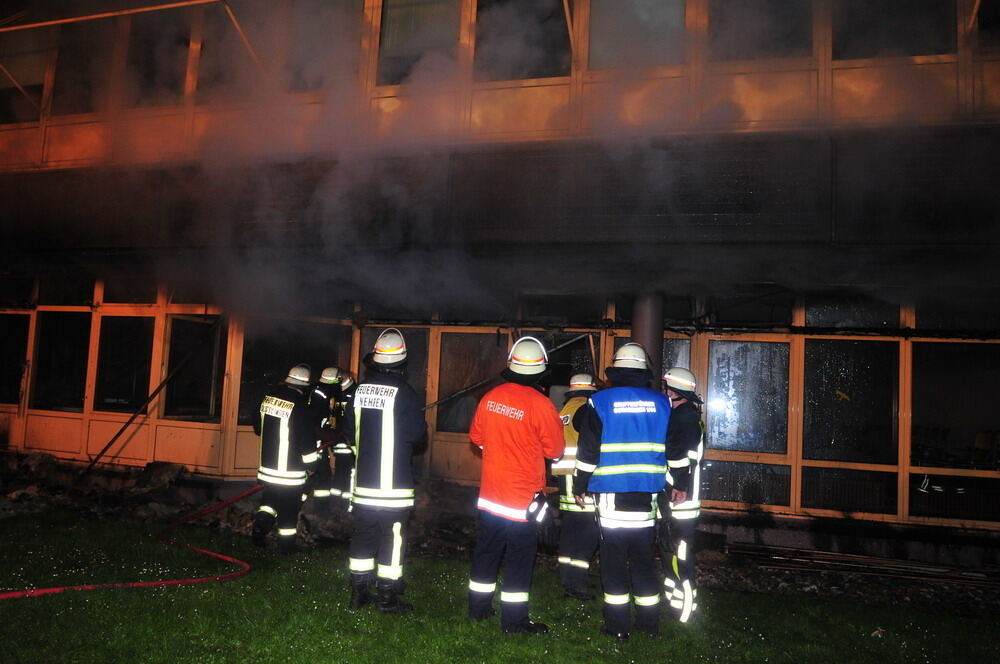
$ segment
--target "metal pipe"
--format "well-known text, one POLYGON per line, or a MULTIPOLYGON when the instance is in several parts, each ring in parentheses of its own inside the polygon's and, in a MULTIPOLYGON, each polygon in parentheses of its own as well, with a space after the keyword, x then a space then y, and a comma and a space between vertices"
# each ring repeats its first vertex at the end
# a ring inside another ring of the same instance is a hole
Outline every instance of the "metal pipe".
POLYGON ((222 4, 230 20, 238 34, 243 44, 259 70, 262 72, 264 71, 262 64, 249 39, 243 29, 234 12, 230 6, 228 0, 222 0, 222 4))
POLYGON ((40 106, 35 101, 10 72, 1 62, 0 65, 0 71, 5 77, 9 79, 18 90, 39 113, 41 112, 40 106))
POLYGON ((982 0, 975 0, 975 4, 973 6, 966 29, 966 33, 971 33, 974 28, 975 28, 978 16, 981 6, 982 0))
POLYGON ((71 23, 145 13, 221 2, 223 0, 180 0, 180 1, 157 5, 131 9, 116 10, 97 14, 81 16, 7 27, 0 27, 0 33, 41 28, 71 23))
POLYGON ((575 38, 572 17, 569 5, 569 0, 562 0, 566 20, 571 51, 571 54, 574 58, 576 54, 575 38))

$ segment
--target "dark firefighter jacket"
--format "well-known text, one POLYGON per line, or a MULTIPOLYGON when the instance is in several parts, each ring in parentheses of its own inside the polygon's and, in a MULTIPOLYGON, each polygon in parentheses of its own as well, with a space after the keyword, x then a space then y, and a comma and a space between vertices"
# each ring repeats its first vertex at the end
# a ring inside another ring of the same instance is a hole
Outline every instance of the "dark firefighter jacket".
POLYGON ((316 460, 314 425, 305 388, 298 388, 283 383, 270 390, 261 403, 259 424, 255 424, 255 430, 261 435, 261 457, 257 476, 262 482, 289 486, 298 486, 305 483, 309 464, 316 460))
POLYGON ((701 457, 701 444, 703 432, 699 410, 693 403, 687 402, 673 409, 671 417, 667 442, 668 470, 667 480, 673 489, 689 493, 693 468, 697 465, 701 457))
POLYGON ((354 444, 356 455, 355 486, 352 493, 352 503, 377 508, 399 509, 412 507, 414 503, 414 485, 411 467, 411 459, 415 447, 421 446, 426 439, 426 425, 419 397, 400 372, 391 370, 380 370, 376 367, 369 371, 364 380, 357 385, 352 404, 345 413, 344 433, 348 441, 354 444))

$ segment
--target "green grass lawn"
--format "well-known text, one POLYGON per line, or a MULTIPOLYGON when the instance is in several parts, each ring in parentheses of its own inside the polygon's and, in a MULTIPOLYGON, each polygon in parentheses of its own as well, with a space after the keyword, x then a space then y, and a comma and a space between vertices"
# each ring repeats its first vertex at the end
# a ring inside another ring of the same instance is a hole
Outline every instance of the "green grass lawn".
MULTIPOLYGON (((658 639, 637 635, 623 645, 599 635, 600 602, 582 603, 562 597, 553 570, 537 569, 532 596, 532 616, 549 624, 553 630, 546 636, 502 636, 497 620, 472 624, 465 618, 468 559, 411 558, 407 564, 408 598, 416 607, 412 615, 384 616, 370 609, 347 611, 346 550, 342 547, 319 548, 288 557, 254 549, 246 538, 191 525, 176 532, 181 540, 247 560, 256 568, 250 575, 233 582, 150 589, 108 589, 0 602, 0 663, 26 663, 319 662, 542 662, 552 664, 609 661, 655 663, 675 659, 697 662, 839 662, 859 663, 994 662, 1000 658, 996 615, 973 618, 798 597, 702 591, 698 621, 686 627, 666 622, 658 639)), ((150 536, 159 526, 102 520, 61 510, 0 519, 0 586, 3 590, 103 582, 165 579, 229 572, 232 566, 156 542, 150 536)))

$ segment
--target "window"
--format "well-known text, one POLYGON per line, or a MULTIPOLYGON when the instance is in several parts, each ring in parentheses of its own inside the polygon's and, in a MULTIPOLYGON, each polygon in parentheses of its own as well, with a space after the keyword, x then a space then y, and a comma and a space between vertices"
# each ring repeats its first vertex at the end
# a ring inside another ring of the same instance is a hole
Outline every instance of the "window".
POLYGON ((88 306, 93 302, 94 281, 92 277, 78 272, 44 273, 39 279, 38 300, 41 305, 88 306))
POLYGON ((356 86, 360 51, 363 0, 294 0, 292 4, 290 46, 287 63, 289 86, 292 91, 300 92, 317 90, 332 82, 356 86))
POLYGON ((59 115, 89 113, 99 110, 106 84, 111 75, 111 56, 114 48, 115 24, 110 19, 66 24, 60 27, 58 52, 52 100, 52 114, 59 115))
POLYGON ((790 470, 789 466, 710 460, 705 460, 702 465, 701 481, 703 499, 744 503, 752 505, 790 505, 790 470))
POLYGON ((986 52, 994 52, 1000 49, 1000 0, 983 0, 980 6, 978 16, 978 49, 986 52))
POLYGON ((590 25, 589 68, 594 69, 617 67, 645 67, 683 62, 686 43, 685 18, 685 0, 591 0, 590 25))
POLYGON ((103 303, 152 303, 156 301, 157 293, 157 284, 147 275, 130 271, 115 273, 104 278, 103 303))
POLYGON ((899 306, 863 296, 835 296, 817 295, 806 298, 806 325, 810 327, 827 328, 857 328, 861 329, 878 328, 895 328, 899 326, 899 306))
MULTIPOLYGON (((246 97, 262 75, 238 33, 224 7, 220 4, 205 6, 196 98, 198 103, 206 103, 214 99, 233 97, 246 97)), ((266 0, 243 0, 230 6, 258 58, 265 64, 267 59, 274 59, 273 50, 267 41, 271 36, 269 29, 275 22, 274 5, 266 0)))
POLYGON ((1000 521, 1000 480, 992 478, 984 478, 938 475, 919 474, 911 474, 910 479, 910 512, 912 516, 1000 521))
MULTIPOLYGON (((676 296, 668 295, 663 297, 663 314, 665 324, 691 324, 693 320, 693 299, 688 296, 676 296)), ((616 323, 628 324, 632 322, 635 297, 631 296, 615 296, 615 311, 616 323)))
POLYGON ((16 314, 0 314, 0 403, 9 404, 16 404, 20 402, 20 396, 22 376, 25 365, 29 323, 29 316, 16 314))
POLYGON ((788 375, 789 347, 787 343, 712 340, 710 344, 709 373, 709 387, 706 402, 708 413, 708 428, 706 436, 709 445, 715 449, 785 454, 787 447, 788 375))
POLYGON ((184 92, 186 68, 189 46, 189 14, 183 10, 151 12, 133 15, 131 19, 127 59, 125 101, 128 106, 150 106, 175 104, 179 102, 184 92))
POLYGON ((710 59, 718 61, 773 58, 806 57, 812 55, 812 3, 808 0, 709 0, 709 43, 710 59))
POLYGON ((309 364, 315 383, 325 367, 336 366, 346 371, 350 370, 352 331, 349 326, 268 319, 253 319, 247 322, 244 344, 239 412, 239 425, 251 425, 258 416, 260 403, 267 392, 285 379, 290 368, 301 363, 309 364))
POLYGON ((837 510, 844 512, 865 512, 885 514, 895 514, 897 510, 897 497, 896 474, 888 472, 866 471, 829 468, 805 467, 802 471, 802 507, 809 508, 837 510))
POLYGON ((569 323, 582 324, 599 322, 604 318, 605 298, 599 295, 566 293, 560 294, 522 293, 519 299, 520 303, 521 319, 538 323, 569 323))
MULTIPOLYGON (((467 333, 445 333, 441 335, 441 356, 439 380, 439 398, 444 398, 460 390, 483 380, 497 377, 506 365, 507 335, 467 333)), ((443 432, 468 433, 473 415, 480 399, 487 391, 498 384, 497 380, 437 406, 437 430, 443 432)))
POLYGON ((927 330, 974 331, 1000 331, 1000 311, 993 304, 993 298, 989 296, 975 298, 972 302, 954 297, 946 301, 932 301, 918 302, 916 308, 916 328, 927 330))
POLYGON ((748 326, 761 327, 771 327, 786 326, 791 323, 794 304, 794 297, 786 291, 771 289, 715 298, 711 302, 712 321, 716 324, 722 326, 744 327, 748 326))
POLYGON ((101 319, 94 409, 101 411, 133 413, 142 406, 142 412, 146 412, 144 403, 149 393, 149 388, 154 319, 150 317, 132 317, 106 316, 101 319))
POLYGON ((868 463, 895 464, 897 460, 897 427, 898 343, 892 342, 808 339, 805 347, 804 457, 808 459, 868 463))
POLYGON ((501 80, 569 76, 572 56, 563 0, 477 0, 477 23, 474 67, 476 80, 501 80))
POLYGON ((91 324, 91 314, 80 312, 56 312, 44 311, 37 314, 37 341, 30 406, 35 409, 79 412, 83 410, 91 324))
POLYGON ((833 7, 833 56, 835 60, 896 56, 909 56, 954 53, 956 45, 956 0, 909 0, 902 2, 895 0, 836 0, 833 7))
POLYGON ((913 346, 912 413, 912 465, 1000 470, 1000 415, 996 408, 997 378, 1000 374, 1000 344, 915 342, 913 346))
MULTIPOLYGON (((407 366, 405 374, 408 383, 412 386, 423 403, 426 403, 426 386, 428 339, 428 330, 424 328, 412 328, 405 327, 398 328, 403 335, 407 346, 407 366)), ((361 345, 361 355, 362 359, 371 351, 377 338, 386 327, 367 327, 362 330, 361 345)), ((360 370, 363 376, 366 370, 363 365, 360 370)))
POLYGON ((406 82, 423 59, 435 55, 453 58, 458 39, 459 3, 455 0, 384 0, 383 4, 377 81, 379 85, 392 85, 406 82))
POLYGON ((221 412, 223 380, 225 372, 226 344, 227 336, 225 323, 216 316, 177 316, 168 317, 169 330, 168 373, 169 381, 165 388, 164 416, 185 420, 209 422, 219 422, 221 412))
POLYGON ((52 44, 52 32, 45 30, 22 30, 0 34, 0 62, 7 71, 7 75, 0 70, 0 123, 16 123, 38 121, 46 67, 52 44))
POLYGON ((34 279, 29 277, 9 276, 0 277, 0 308, 26 308, 31 306, 34 298, 34 279))

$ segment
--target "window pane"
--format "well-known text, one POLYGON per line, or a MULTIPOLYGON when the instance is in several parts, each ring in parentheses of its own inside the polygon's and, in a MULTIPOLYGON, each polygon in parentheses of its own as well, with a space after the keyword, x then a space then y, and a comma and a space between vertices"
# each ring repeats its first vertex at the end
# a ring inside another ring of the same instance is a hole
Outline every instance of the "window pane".
POLYGON ((983 0, 980 6, 978 17, 978 47, 981 52, 994 52, 1000 49, 1000 0, 983 0))
POLYGON ((799 57, 811 56, 812 50, 812 3, 807 0, 709 0, 709 25, 710 59, 717 61, 768 58, 799 57))
POLYGON ((152 303, 156 301, 157 291, 157 284, 147 275, 130 272, 123 272, 105 277, 104 281, 103 302, 110 303, 152 303))
POLYGON ((616 67, 641 67, 683 62, 686 42, 685 19, 685 0, 591 0, 589 68, 594 69, 616 67))
POLYGON ((8 277, 0 277, 0 307, 5 308, 27 308, 32 306, 34 297, 34 279, 29 277, 6 276, 8 277))
POLYGON ((930 301, 918 302, 916 309, 916 327, 924 330, 959 331, 965 333, 969 331, 995 331, 1000 330, 1000 310, 985 299, 977 306, 971 306, 967 303, 962 301, 930 301))
POLYGON ((29 323, 29 316, 13 314, 0 314, 0 403, 15 404, 20 402, 20 394, 22 375, 25 365, 29 323))
POLYGON ((802 471, 802 506, 808 508, 839 510, 846 512, 863 512, 893 514, 897 512, 897 490, 895 473, 824 468, 804 467, 802 471))
POLYGON ((521 320, 542 324, 549 323, 582 325, 598 322, 604 318, 605 300, 604 296, 589 294, 556 294, 522 293, 520 299, 521 320))
POLYGON ((297 92, 317 90, 332 82, 356 86, 360 49, 363 0, 294 0, 292 4, 290 45, 287 64, 290 89, 297 92))
MULTIPOLYGON (((150 317, 115 317, 102 317, 101 324, 94 410, 133 413, 143 404, 149 393, 149 387, 154 319, 150 317)), ((144 406, 142 412, 147 412, 144 406)))
MULTIPOLYGON (((443 333, 441 340, 441 357, 439 383, 439 398, 443 398, 484 379, 496 377, 506 365, 507 335, 464 333, 443 333)), ((499 382, 495 381, 437 406, 437 431, 467 433, 479 399, 499 382)))
POLYGON ((290 368, 301 363, 309 364, 316 382, 325 367, 336 366, 345 370, 350 370, 352 331, 349 326, 264 319, 253 319, 247 322, 245 336, 240 393, 239 424, 251 425, 257 416, 260 403, 267 391, 284 380, 290 368))
POLYGON ((918 342, 913 344, 912 465, 935 466, 1000 470, 1000 415, 996 407, 997 381, 1000 376, 1000 344, 918 342))
POLYGON ((38 304, 49 305, 70 305, 89 306, 93 301, 94 281, 92 277, 78 273, 49 273, 41 276, 39 280, 38 304))
POLYGON ((913 516, 1000 521, 1000 480, 992 478, 982 478, 913 474, 910 478, 910 512, 913 516))
POLYGON ((38 120, 44 82, 45 71, 52 44, 52 32, 47 30, 23 30, 0 34, 0 61, 24 91, 20 90, 8 76, 0 74, 0 123, 32 122, 38 120))
MULTIPOLYGON (((196 99, 197 103, 206 103, 212 100, 242 98, 246 97, 255 85, 259 85, 262 74, 257 67, 223 6, 218 4, 205 6, 202 40, 199 63, 196 99)), ((274 33, 270 29, 276 22, 275 5, 267 0, 242 0, 232 5, 232 9, 255 52, 262 61, 273 58, 273 49, 269 43, 274 33)))
POLYGON ((177 104, 183 94, 190 33, 189 14, 182 10, 172 10, 132 15, 128 46, 125 99, 128 106, 149 106, 177 104))
POLYGON ((32 408, 76 412, 81 412, 83 408, 85 382, 88 359, 91 313, 73 312, 40 312, 37 316, 37 343, 33 385, 30 404, 32 408))
POLYGON ((902 2, 895 0, 836 0, 833 9, 833 59, 847 59, 951 53, 955 52, 956 26, 956 13, 955 0, 909 0, 902 2))
POLYGON ((809 459, 895 464, 897 452, 896 406, 898 375, 898 344, 886 341, 806 340, 805 360, 804 456, 809 459))
POLYGON ((749 292, 744 294, 714 298, 711 303, 711 311, 715 323, 721 326, 756 327, 767 327, 786 326, 791 323, 795 297, 785 291, 766 290, 758 293, 749 292))
POLYGON ((216 316, 172 316, 168 318, 169 328, 168 375, 176 373, 165 388, 166 395, 164 416, 193 421, 218 422, 220 417, 226 353, 227 325, 216 316))
POLYGON ((405 82, 421 60, 430 55, 443 55, 453 58, 458 39, 459 4, 456 0, 385 0, 383 4, 378 75, 378 85, 391 85, 405 82))
POLYGON ((897 305, 876 300, 861 296, 831 296, 818 295, 808 297, 806 301, 806 325, 811 327, 830 328, 895 328, 899 326, 899 309, 897 305))
MULTIPOLYGON (((427 364, 428 332, 426 328, 405 328, 398 328, 403 335, 406 343, 408 360, 406 372, 407 382, 412 386, 424 404, 426 401, 426 382, 427 364)), ((371 351, 377 338, 386 327, 367 327, 362 330, 361 350, 360 354, 362 359, 371 351)), ((363 377, 365 370, 362 362, 361 372, 363 377)))
POLYGON ((785 466, 751 463, 707 460, 702 463, 702 495, 704 499, 722 501, 746 503, 753 505, 790 505, 790 468, 785 466))
POLYGON ((565 76, 569 76, 572 58, 563 0, 478 0, 475 57, 475 80, 503 80, 565 76))
POLYGON ((710 342, 709 388, 706 402, 708 413, 708 445, 714 449, 776 453, 784 453, 787 448, 787 413, 789 345, 784 343, 745 341, 714 341, 710 342))
POLYGON ((111 76, 111 55, 114 49, 115 25, 110 19, 66 24, 60 27, 58 52, 52 101, 52 114, 57 115, 97 112, 105 85, 111 76))

